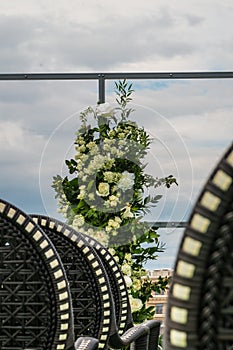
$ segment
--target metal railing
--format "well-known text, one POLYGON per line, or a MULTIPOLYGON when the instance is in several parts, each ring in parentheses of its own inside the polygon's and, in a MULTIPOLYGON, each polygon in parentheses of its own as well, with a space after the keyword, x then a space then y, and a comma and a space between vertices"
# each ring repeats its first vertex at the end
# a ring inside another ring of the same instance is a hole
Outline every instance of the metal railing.
POLYGON ((105 102, 105 80, 128 79, 136 80, 141 79, 155 79, 153 80, 161 79, 165 79, 169 80, 174 79, 222 79, 233 78, 233 74, 232 70, 227 72, 159 72, 127 72, 117 73, 112 72, 100 73, 14 73, 0 74, 0 80, 66 80, 94 80, 98 81, 98 99, 100 103, 105 102))
MULTIPOLYGON (((12 73, 0 74, 0 81, 15 81, 22 80, 26 81, 37 80, 96 80, 98 83, 97 92, 98 90, 98 100, 101 104, 105 102, 105 84, 106 80, 110 80, 129 79, 136 80, 140 79, 149 80, 147 79, 156 80, 161 79, 159 80, 192 79, 226 79, 233 78, 233 71, 227 71, 217 72, 214 71, 210 72, 120 72, 92 73, 12 73)), ((153 227, 168 228, 183 228, 187 226, 187 222, 183 221, 179 222, 174 221, 168 222, 149 222, 153 227)))

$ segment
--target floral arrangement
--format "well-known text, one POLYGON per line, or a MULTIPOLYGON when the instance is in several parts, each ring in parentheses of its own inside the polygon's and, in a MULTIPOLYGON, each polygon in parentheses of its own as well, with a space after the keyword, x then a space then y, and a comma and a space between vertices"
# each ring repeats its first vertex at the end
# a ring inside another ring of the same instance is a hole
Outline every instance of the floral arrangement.
POLYGON ((109 103, 98 104, 94 107, 89 107, 80 114, 81 125, 76 134, 75 145, 75 155, 73 159, 65 160, 70 174, 70 178, 58 175, 53 178, 53 184, 58 202, 58 210, 64 217, 69 225, 80 232, 84 232, 93 237, 110 249, 121 267, 129 292, 134 321, 139 322, 153 317, 154 308, 146 305, 153 291, 159 292, 167 287, 168 279, 160 278, 158 282, 154 283, 148 278, 144 265, 148 260, 157 259, 156 252, 163 251, 164 247, 159 240, 159 236, 155 229, 142 220, 145 215, 160 199, 161 195, 146 195, 150 187, 156 189, 163 184, 168 188, 177 181, 172 175, 164 178, 157 178, 145 173, 145 157, 152 141, 143 127, 139 127, 134 121, 130 120, 130 115, 134 110, 128 107, 128 103, 132 100, 131 95, 133 91, 132 86, 125 81, 115 82, 117 107, 113 108, 109 103))

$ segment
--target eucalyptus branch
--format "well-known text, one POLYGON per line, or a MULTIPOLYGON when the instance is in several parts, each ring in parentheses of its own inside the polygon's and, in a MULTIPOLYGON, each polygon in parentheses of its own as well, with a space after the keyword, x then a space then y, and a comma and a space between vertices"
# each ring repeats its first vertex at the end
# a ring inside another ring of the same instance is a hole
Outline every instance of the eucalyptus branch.
POLYGON ((127 85, 129 84, 126 81, 126 79, 122 80, 124 81, 115 82, 115 86, 116 88, 115 92, 118 97, 117 96, 116 101, 120 107, 118 108, 121 112, 122 121, 123 120, 127 120, 130 114, 130 113, 134 111, 131 107, 130 109, 126 108, 126 107, 129 102, 132 101, 131 95, 134 91, 132 88, 132 84, 127 85))

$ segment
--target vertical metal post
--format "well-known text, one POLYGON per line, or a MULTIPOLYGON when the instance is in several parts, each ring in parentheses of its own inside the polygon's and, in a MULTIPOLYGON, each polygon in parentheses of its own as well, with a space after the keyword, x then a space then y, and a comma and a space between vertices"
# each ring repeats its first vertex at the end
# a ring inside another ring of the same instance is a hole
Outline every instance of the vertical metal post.
POLYGON ((98 85, 99 91, 99 103, 104 103, 105 101, 105 75, 103 74, 99 74, 98 77, 99 87, 98 85))

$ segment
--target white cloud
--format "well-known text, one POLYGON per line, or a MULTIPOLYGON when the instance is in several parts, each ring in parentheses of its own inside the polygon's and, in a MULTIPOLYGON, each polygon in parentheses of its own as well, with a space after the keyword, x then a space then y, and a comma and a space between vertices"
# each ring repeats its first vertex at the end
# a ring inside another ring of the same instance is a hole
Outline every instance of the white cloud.
POLYGON ((18 122, 13 122, 9 121, 3 122, 0 121, 0 131, 1 129, 0 138, 0 143, 1 155, 3 155, 6 151, 13 155, 14 153, 17 159, 19 154, 32 154, 36 153, 37 146, 40 146, 43 141, 42 135, 37 135, 33 133, 28 129, 24 127, 18 122), (30 147, 34 145, 35 148, 30 147))
POLYGON ((3 6, 1 12, 1 30, 2 36, 1 64, 4 70, 15 71, 23 71, 27 68, 34 71, 51 70, 65 71, 78 70, 143 70, 147 69, 151 71, 177 69, 183 70, 229 68, 232 55, 232 30, 231 21, 233 9, 231 3, 218 1, 203 3, 199 1, 180 2, 175 4, 165 1, 145 1, 119 1, 115 3, 107 1, 98 2, 89 0, 85 2, 69 1, 69 5, 65 0, 55 1, 25 1, 19 3, 12 0, 11 5, 3 6))

